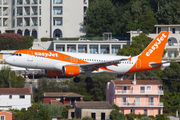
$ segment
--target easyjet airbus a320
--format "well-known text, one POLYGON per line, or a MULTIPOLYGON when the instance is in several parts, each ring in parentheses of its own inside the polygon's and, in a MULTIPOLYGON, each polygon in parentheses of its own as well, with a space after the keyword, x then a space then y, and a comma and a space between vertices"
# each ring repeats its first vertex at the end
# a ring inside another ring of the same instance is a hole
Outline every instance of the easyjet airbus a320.
POLYGON ((95 73, 124 74, 133 73, 150 70, 156 69, 169 66, 171 64, 169 63, 161 60, 168 37, 169 33, 170 32, 161 32, 145 49, 142 53, 138 55, 133 57, 123 56, 114 56, 99 54, 76 53, 68 52, 60 52, 44 50, 34 50, 30 49, 24 50, 19 50, 15 52, 12 56, 5 58, 5 62, 11 65, 20 67, 29 68, 39 69, 43 69, 47 70, 47 75, 50 76, 58 76, 62 75, 69 76, 76 76, 74 79, 74 82, 79 82, 80 80, 77 76, 81 73, 86 73, 88 76, 85 81, 91 81, 93 80, 89 77, 90 72, 91 73, 95 73))

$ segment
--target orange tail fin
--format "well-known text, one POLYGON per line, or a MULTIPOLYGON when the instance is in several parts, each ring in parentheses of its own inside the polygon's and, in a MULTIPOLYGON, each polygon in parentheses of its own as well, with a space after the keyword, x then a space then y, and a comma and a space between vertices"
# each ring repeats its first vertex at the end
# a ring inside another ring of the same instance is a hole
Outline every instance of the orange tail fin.
POLYGON ((168 38, 169 32, 166 32, 162 31, 147 47, 145 49, 139 56, 139 57, 146 58, 145 60, 146 60, 154 62, 159 62, 161 61, 165 46, 168 38))

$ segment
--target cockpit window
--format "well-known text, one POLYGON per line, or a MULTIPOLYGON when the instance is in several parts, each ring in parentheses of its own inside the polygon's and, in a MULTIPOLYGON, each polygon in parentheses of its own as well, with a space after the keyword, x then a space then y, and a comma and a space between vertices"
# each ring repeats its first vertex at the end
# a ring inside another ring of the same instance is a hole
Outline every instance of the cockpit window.
POLYGON ((14 55, 15 55, 15 53, 11 54, 14 55))

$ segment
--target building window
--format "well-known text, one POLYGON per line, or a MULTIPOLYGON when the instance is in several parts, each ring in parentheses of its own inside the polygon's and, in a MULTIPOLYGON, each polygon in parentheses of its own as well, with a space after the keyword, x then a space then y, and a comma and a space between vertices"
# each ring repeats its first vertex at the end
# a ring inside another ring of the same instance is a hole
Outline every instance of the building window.
POLYGON ((93 120, 96 120, 96 113, 91 113, 91 118, 93 118, 93 120))
POLYGON ((144 109, 144 114, 147 115, 147 109, 144 109))
POLYGON ((39 19, 39 26, 41 26, 41 16, 39 19))
POLYGON ((9 99, 12 99, 12 95, 9 95, 9 99))
POLYGON ((62 4, 62 0, 53 0, 53 4, 62 4))
POLYGON ((101 113, 101 120, 105 120, 105 113, 101 113))
POLYGON ((149 97, 149 105, 154 105, 154 98, 153 97, 149 97))
POLYGON ((146 90, 151 91, 151 86, 147 86, 146 89, 146 90))
POLYGON ((130 109, 130 113, 133 114, 135 114, 135 109, 130 109))
POLYGON ((53 25, 56 26, 61 26, 62 24, 62 18, 58 19, 60 18, 56 19, 53 20, 53 25))
POLYGON ((84 4, 87 4, 87 0, 84 0, 84 4))
POLYGON ((109 45, 101 45, 100 48, 101 54, 109 54, 109 45))
POLYGON ((89 45, 90 51, 90 53, 94 54, 98 54, 99 50, 98 49, 98 45, 89 45))
POLYGON ((158 109, 158 113, 160 116, 161 113, 161 109, 158 109))
POLYGON ((145 93, 145 87, 144 86, 140 86, 140 93, 145 93))
POLYGON ((175 28, 172 28, 172 33, 175 34, 175 28))
POLYGON ((39 4, 41 4, 41 0, 39 0, 39 4))
POLYGON ((119 50, 121 47, 120 45, 112 45, 111 49, 111 53, 114 54, 116 54, 119 50))
POLYGON ((5 120, 5 116, 0 116, 1 119, 0 120, 5 120))
POLYGON ((162 32, 161 31, 161 28, 159 26, 158 28, 158 33, 162 32))
POLYGON ((124 114, 124 109, 121 109, 121 113, 124 114))
POLYGON ((19 97, 20 99, 24 99, 25 97, 25 95, 20 95, 19 97))
POLYGON ((41 15, 41 7, 39 7, 39 15, 41 15))

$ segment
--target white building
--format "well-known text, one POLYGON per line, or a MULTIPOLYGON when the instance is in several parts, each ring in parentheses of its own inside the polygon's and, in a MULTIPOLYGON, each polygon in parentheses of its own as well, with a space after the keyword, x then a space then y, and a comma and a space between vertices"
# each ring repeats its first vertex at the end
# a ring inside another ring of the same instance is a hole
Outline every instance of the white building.
POLYGON ((31 93, 29 88, 0 88, 0 110, 18 109, 21 110, 23 108, 27 109, 27 108, 31 106, 31 93))
MULTIPOLYGON (((156 29, 156 33, 149 33, 149 37, 153 38, 154 39, 156 38, 158 34, 162 31, 166 31, 169 32, 168 40, 165 48, 166 52, 166 53, 163 58, 168 58, 173 59, 178 58, 180 54, 179 55, 180 51, 179 53, 180 49, 180 25, 155 25, 156 29)), ((130 31, 130 38, 131 40, 129 41, 132 41, 132 37, 134 36, 138 36, 142 31, 130 31)))
POLYGON ((86 12, 85 12, 88 6, 88 0, 0 0, 0 29, 1 33, 8 32, 13 32, 26 36, 31 36, 31 35, 38 39, 42 38, 43 37, 49 37, 47 38, 54 37, 77 37, 84 36, 85 34, 84 25, 84 21, 86 18, 86 12))

